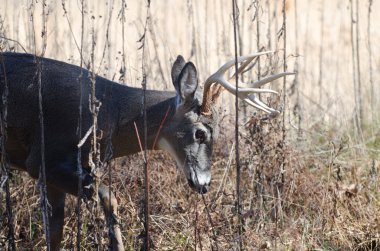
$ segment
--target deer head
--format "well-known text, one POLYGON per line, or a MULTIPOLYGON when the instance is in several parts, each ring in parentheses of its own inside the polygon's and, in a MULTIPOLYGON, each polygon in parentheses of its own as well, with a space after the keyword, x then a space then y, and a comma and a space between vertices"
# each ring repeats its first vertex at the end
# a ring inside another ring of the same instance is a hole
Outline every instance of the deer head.
MULTIPOLYGON (((177 167, 183 170, 190 186, 201 194, 206 193, 209 189, 211 178, 211 159, 214 141, 217 139, 219 128, 219 116, 215 104, 221 92, 223 87, 230 92, 235 94, 237 88, 231 84, 223 77, 229 68, 234 65, 235 60, 229 61, 213 74, 205 81, 203 96, 199 95, 196 66, 190 62, 186 63, 182 56, 178 56, 172 68, 172 79, 176 92, 176 111, 170 122, 164 126, 159 142, 159 147, 169 152, 176 161, 177 167)), ((250 84, 244 83, 239 83, 238 93, 238 97, 247 103, 274 116, 280 113, 276 110, 269 107, 258 99, 254 93, 278 93, 268 89, 260 89, 260 87, 267 83, 284 76, 293 73, 280 73, 250 84)), ((236 74, 241 74, 255 57, 269 53, 268 51, 247 56, 239 57, 237 62, 241 64, 236 74)), ((229 79, 231 79, 236 75, 232 75, 229 79)))

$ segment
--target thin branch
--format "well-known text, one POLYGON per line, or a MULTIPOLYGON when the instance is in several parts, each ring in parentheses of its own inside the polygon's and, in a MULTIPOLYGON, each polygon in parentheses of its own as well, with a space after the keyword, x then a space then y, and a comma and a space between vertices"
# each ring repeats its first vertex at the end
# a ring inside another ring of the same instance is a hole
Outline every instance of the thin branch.
MULTIPOLYGON (((272 50, 272 44, 271 27, 272 22, 271 15, 270 0, 266 0, 266 6, 268 14, 267 15, 268 20, 266 21, 268 22, 267 29, 267 35, 268 45, 268 50, 272 50)), ((272 61, 273 59, 271 55, 269 58, 269 65, 272 66, 272 61)))
POLYGON ((199 235, 198 224, 198 202, 196 199, 194 206, 195 215, 194 220, 194 224, 193 222, 194 228, 194 251, 197 251, 197 240, 199 237, 199 241, 200 249, 202 251, 202 245, 201 236, 199 235))
MULTIPOLYGON (((287 38, 286 15, 286 0, 283 0, 283 4, 282 8, 283 18, 282 30, 283 38, 283 71, 286 72, 287 70, 287 38)), ((285 118, 286 116, 285 110, 283 111, 282 124, 283 142, 285 142, 286 138, 285 118)), ((284 76, 283 79, 283 107, 286 107, 286 76, 284 76)))
POLYGON ((323 77, 323 58, 324 46, 323 48, 324 42, 324 30, 325 16, 324 9, 325 11, 324 5, 325 7, 325 0, 323 0, 321 1, 320 12, 320 36, 321 38, 319 50, 319 74, 318 78, 319 96, 319 103, 322 104, 323 104, 323 100, 322 99, 323 95, 322 93, 323 89, 322 85, 323 77))
POLYGON ((372 131, 374 131, 375 126, 377 126, 375 123, 375 91, 374 87, 373 70, 373 63, 372 50, 371 29, 371 17, 373 0, 369 0, 368 7, 368 12, 367 19, 368 17, 367 34, 368 52, 369 58, 368 56, 369 66, 369 71, 370 91, 370 95, 371 115, 371 119, 372 131))
POLYGON ((9 90, 8 87, 8 83, 6 75, 5 64, 4 59, 2 54, 0 52, 0 57, 1 71, 3 71, 3 79, 0 79, 0 82, 3 86, 1 99, 0 103, 2 108, 0 111, 0 148, 1 152, 0 171, 0 189, 3 189, 3 185, 5 191, 6 209, 8 233, 7 240, 8 238, 8 250, 12 251, 16 251, 14 232, 14 221, 12 209, 12 205, 10 188, 9 181, 10 183, 9 176, 10 168, 6 152, 7 131, 8 99, 9 90))
MULTIPOLYGON (((213 222, 209 208, 209 206, 207 203, 203 193, 201 195, 203 203, 204 203, 208 219, 209 222, 211 227, 212 233, 212 238, 214 242, 212 243, 215 245, 215 249, 213 245, 211 247, 212 250, 220 250, 219 249, 217 237, 215 230, 215 226, 213 222)), ((195 178, 198 183, 199 183, 197 172, 194 166, 191 166, 195 175, 195 178)), ((196 239, 196 236, 195 237, 196 239)))
MULTIPOLYGON (((255 3, 255 9, 256 27, 256 39, 257 41, 256 48, 258 52, 260 49, 260 10, 260 0, 256 0, 255 3)), ((257 72, 258 80, 260 80, 261 76, 261 62, 260 58, 262 57, 257 57, 257 72)))
POLYGON ((122 63, 120 71, 120 75, 121 73, 119 80, 120 81, 123 83, 125 82, 126 68, 126 64, 125 43, 125 28, 126 16, 125 12, 126 4, 126 0, 122 0, 121 5, 122 3, 121 9, 119 15, 122 27, 122 63))
MULTIPOLYGON (((80 53, 80 74, 78 78, 78 82, 80 90, 80 98, 78 108, 79 112, 78 119, 78 140, 79 140, 77 156, 77 164, 78 186, 78 194, 76 207, 77 221, 77 227, 76 246, 78 251, 82 250, 81 249, 81 232, 82 228, 81 209, 81 204, 83 195, 82 184, 82 178, 83 174, 82 165, 82 154, 81 147, 80 143, 82 139, 82 116, 83 110, 82 106, 83 100, 83 56, 84 19, 84 0, 81 0, 81 44, 79 49, 76 41, 74 35, 73 35, 75 43, 80 53)), ((69 24, 70 30, 72 32, 71 26, 68 18, 66 12, 64 5, 64 2, 62 2, 63 7, 65 11, 65 15, 69 24)), ((84 139, 87 139, 87 132, 84 139)))
POLYGON ((19 41, 11 39, 6 37, 0 36, 1 39, 4 39, 18 44, 22 49, 25 53, 28 53, 26 50, 19 41))
MULTIPOLYGON (((41 146, 40 159, 41 163, 39 173, 38 184, 40 192, 40 200, 41 205, 44 228, 46 238, 47 250, 49 251, 51 250, 50 235, 50 231, 49 218, 51 214, 51 209, 48 201, 47 194, 46 176, 45 153, 45 136, 44 125, 43 98, 43 88, 42 75, 43 69, 42 58, 36 56, 35 58, 37 64, 38 84, 38 89, 39 111, 40 140, 41 146)), ((41 1, 42 7, 42 11, 43 25, 41 33, 43 41, 42 44, 41 56, 43 56, 46 50, 47 44, 47 21, 46 4, 46 0, 41 1)))
POLYGON ((149 213, 150 215, 149 208, 149 174, 147 158, 147 124, 146 101, 146 81, 147 75, 145 61, 145 46, 147 31, 148 26, 150 18, 150 0, 148 0, 147 3, 145 24, 144 27, 143 34, 139 40, 141 44, 140 48, 142 49, 142 63, 141 67, 143 76, 142 77, 142 83, 141 83, 143 91, 142 101, 143 107, 143 116, 144 138, 144 184, 145 188, 144 199, 144 225, 145 231, 144 250, 150 251, 150 234, 149 213))
MULTIPOLYGON (((213 238, 216 250, 218 251, 219 249, 217 237, 215 230, 215 226, 212 219, 208 204, 207 203, 205 199, 205 198, 204 194, 201 194, 202 200, 205 206, 206 211, 209 223, 210 223, 213 235, 213 238)), ((214 250, 214 246, 212 246, 212 250, 214 250)), ((196 174, 195 170, 194 173, 196 174)))
MULTIPOLYGON (((235 74, 236 87, 235 98, 235 143, 236 141, 235 148, 236 172, 236 206, 237 210, 236 211, 238 219, 238 240, 239 250, 243 250, 243 243, 242 239, 243 225, 241 211, 240 184, 241 174, 239 146, 238 141, 239 143, 239 121, 238 92, 239 74, 235 74)), ((233 19, 234 35, 234 42, 235 64, 235 72, 238 72, 239 67, 238 66, 238 56, 237 25, 238 20, 237 11, 237 5, 236 0, 232 0, 233 19)))
POLYGON ((158 70, 161 76, 161 80, 164 84, 165 82, 165 88, 167 89, 169 88, 168 81, 165 80, 164 68, 162 66, 161 62, 159 58, 159 50, 160 46, 157 43, 156 35, 154 30, 153 23, 154 22, 149 22, 148 24, 152 42, 154 46, 153 46, 155 54, 156 54, 155 59, 156 62, 158 66, 158 70))
MULTIPOLYGON (((107 25, 106 34, 106 38, 102 54, 100 61, 100 63, 96 72, 97 74, 100 70, 101 66, 102 66, 106 51, 107 47, 108 49, 110 45, 109 42, 109 33, 110 27, 113 11, 113 1, 111 0, 108 4, 110 7, 109 15, 107 25)), ((94 68, 96 67, 94 66, 93 66, 94 68)))
MULTIPOLYGON (((60 0, 62 1, 62 6, 64 13, 64 17, 65 15, 68 24, 71 35, 72 36, 77 49, 80 54, 81 60, 81 66, 83 62, 82 52, 83 42, 83 20, 82 21, 81 30, 82 28, 81 35, 81 44, 80 48, 79 46, 76 39, 74 34, 72 28, 69 18, 67 14, 67 12, 64 0, 60 0)), ((81 5, 82 7, 81 12, 82 20, 83 18, 83 0, 81 0, 81 5)))
MULTIPOLYGON (((359 10, 360 12, 359 6, 359 2, 360 1, 356 0, 356 48, 357 71, 358 97, 358 110, 360 121, 360 134, 362 134, 363 122, 363 111, 362 92, 361 71, 360 54, 360 41, 359 22, 359 10)), ((360 139, 363 139, 362 135, 360 139)))
MULTIPOLYGON (((291 89, 295 90, 296 96, 296 103, 293 109, 294 113, 294 115, 297 119, 298 125, 298 137, 301 137, 302 130, 301 125, 302 127, 302 119, 301 110, 302 112, 300 100, 299 84, 298 77, 299 79, 299 74, 295 74, 293 84, 291 89)), ((298 7, 297 0, 294 0, 294 18, 295 28, 294 26, 295 34, 295 48, 296 56, 294 66, 294 72, 298 73, 299 65, 299 45, 298 24, 298 7)))
MULTIPOLYGON (((354 118, 354 124, 356 133, 358 138, 361 138, 361 127, 362 121, 361 123, 360 109, 359 84, 359 79, 358 81, 359 76, 357 74, 357 68, 358 70, 357 63, 358 65, 356 50, 359 48, 354 44, 359 40, 355 40, 355 31, 357 31, 357 29, 355 30, 354 28, 357 23, 354 16, 354 5, 353 0, 350 0, 351 25, 351 46, 352 60, 353 88, 355 97, 354 118)), ((357 34, 356 34, 357 37, 359 35, 357 34)))
POLYGON ((94 180, 94 193, 92 199, 96 202, 92 210, 91 219, 95 227, 95 241, 98 248, 102 247, 101 246, 101 236, 98 221, 96 221, 100 216, 99 197, 100 171, 102 164, 100 153, 100 148, 98 142, 98 137, 100 137, 98 134, 98 115, 101 103, 96 96, 96 85, 95 62, 95 48, 96 44, 95 37, 95 18, 93 15, 91 18, 91 30, 92 38, 90 60, 91 60, 89 76, 91 84, 91 90, 89 99, 90 107, 90 111, 92 118, 92 128, 93 128, 91 144, 91 150, 89 154, 89 165, 91 168, 91 173, 90 173, 94 180))

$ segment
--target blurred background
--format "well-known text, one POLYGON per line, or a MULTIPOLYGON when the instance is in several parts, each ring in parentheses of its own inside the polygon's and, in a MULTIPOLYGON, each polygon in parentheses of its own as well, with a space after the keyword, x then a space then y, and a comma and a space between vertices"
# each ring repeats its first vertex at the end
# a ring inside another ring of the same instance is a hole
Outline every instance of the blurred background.
MULTIPOLYGON (((271 87, 281 92, 282 97, 264 96, 264 100, 283 111, 283 123, 280 119, 269 122, 251 122, 263 115, 253 109, 241 107, 242 143, 243 183, 243 202, 247 218, 244 242, 247 250, 267 249, 290 250, 303 250, 316 249, 337 250, 379 247, 380 227, 378 178, 380 143, 379 118, 380 106, 379 75, 380 59, 380 32, 377 27, 380 15, 380 2, 375 0, 318 0, 308 1, 286 0, 238 0, 238 55, 269 50, 274 54, 261 57, 252 70, 244 76, 245 81, 254 80, 274 72, 289 71, 298 74, 286 78, 285 90, 282 79, 274 82, 271 87), (283 164, 287 172, 279 190, 274 180, 284 176, 283 164), (286 158, 279 161, 279 150, 286 158)), ((76 65, 80 65, 80 51, 82 45, 84 66, 109 79, 132 86, 142 86, 142 64, 146 65, 147 89, 174 90, 170 76, 171 66, 179 53, 196 64, 200 84, 223 63, 234 57, 232 2, 225 0, 152 1, 149 8, 146 0, 133 0, 82 1, 76 0, 46 1, 44 14, 42 6, 44 1, 18 0, 0 0, 0 50, 33 53, 76 65), (144 58, 142 51, 144 28, 145 32, 144 58)), ((203 202, 180 185, 170 188, 175 179, 166 180, 165 175, 176 174, 171 158, 159 152, 151 171, 157 182, 152 190, 166 188, 167 194, 153 196, 154 204, 161 201, 164 208, 153 209, 155 241, 156 250, 208 250, 213 244, 203 202), (197 239, 197 233, 208 235, 197 239), (165 164, 171 166, 170 170, 164 169, 165 164)), ((233 217, 234 194, 233 145, 234 97, 226 93, 222 96, 223 112, 222 128, 224 135, 217 144, 214 168, 215 190, 209 197, 221 250, 235 250, 236 239, 233 217), (220 230, 226 225, 230 226, 229 230, 220 230)), ((121 203, 121 214, 124 220, 124 231, 130 250, 134 250, 138 244, 140 196, 136 183, 142 173, 127 167, 142 164, 133 157, 117 161, 114 167, 118 171, 114 185, 121 203), (132 194, 126 187, 136 189, 132 194)), ((32 225, 41 231, 40 227, 32 224, 30 213, 16 208, 19 218, 18 234, 25 232, 26 237, 19 237, 21 246, 36 245, 32 225)), ((16 202, 23 193, 16 178, 13 196, 16 202)), ((29 190, 27 198, 35 199, 39 195, 29 190)), ((68 221, 74 224, 75 216, 72 209, 68 221)), ((23 183, 32 186, 33 182, 24 177, 23 183)), ((83 243, 91 249, 91 240, 83 243)), ((67 238, 64 247, 71 248, 67 238)))
MULTIPOLYGON (((1 40, 3 48, 23 51, 21 44, 28 53, 41 54, 43 41, 46 37, 46 49, 45 56, 79 65, 80 56, 81 35, 83 30, 83 59, 89 63, 94 40, 94 70, 102 76, 137 87, 141 84, 141 43, 138 42, 144 32, 145 20, 148 13, 150 18, 147 26, 145 59, 147 67, 148 87, 158 89, 173 89, 169 73, 173 62, 179 53, 195 63, 198 68, 201 83, 224 62, 234 56, 232 9, 230 1, 177 1, 171 0, 152 3, 147 13, 147 1, 84 1, 84 24, 82 28, 81 1, 47 1, 46 14, 43 18, 41 4, 24 0, 1 0, 0 13, 1 35, 19 42, 15 43, 8 40, 1 40), (46 22, 47 36, 41 37, 44 18, 46 22)), ((289 78, 287 86, 290 96, 289 109, 299 104, 298 112, 305 129, 318 124, 331 124, 346 127, 359 112, 364 124, 376 124, 378 120, 378 103, 379 91, 375 84, 380 80, 376 70, 379 68, 379 33, 376 28, 380 7, 378 1, 360 1, 338 0, 330 2, 325 0, 305 1, 286 0, 286 46, 287 70, 297 72, 297 83, 292 83, 295 78, 289 78)), ((238 1, 239 13, 239 53, 243 55, 261 50, 272 50, 276 52, 271 58, 272 68, 282 69, 284 48, 282 26, 283 20, 281 0, 262 0, 260 1, 238 1)), ((261 66, 263 72, 268 68, 268 59, 263 57, 261 66)), ((255 73, 251 78, 257 78, 257 68, 255 73)))

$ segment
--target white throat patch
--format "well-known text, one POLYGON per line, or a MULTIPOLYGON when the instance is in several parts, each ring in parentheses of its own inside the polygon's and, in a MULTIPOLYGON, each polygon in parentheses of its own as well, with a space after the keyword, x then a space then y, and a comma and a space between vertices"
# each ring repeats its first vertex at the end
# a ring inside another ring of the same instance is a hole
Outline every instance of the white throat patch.
POLYGON ((174 149, 165 138, 164 139, 163 137, 159 139, 158 144, 158 148, 161 150, 167 151, 175 160, 177 164, 177 166, 182 167, 184 163, 181 163, 181 161, 177 155, 175 150, 174 149))

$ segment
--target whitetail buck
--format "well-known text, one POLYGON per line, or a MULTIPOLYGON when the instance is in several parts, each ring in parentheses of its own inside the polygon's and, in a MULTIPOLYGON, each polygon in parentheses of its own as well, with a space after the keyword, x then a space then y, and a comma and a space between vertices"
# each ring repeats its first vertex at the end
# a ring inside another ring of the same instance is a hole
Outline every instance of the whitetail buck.
MULTIPOLYGON (((158 138, 158 148, 168 151, 175 160, 178 167, 183 170, 191 187, 200 193, 207 193, 211 179, 211 158, 213 143, 218 135, 218 114, 213 105, 221 90, 220 86, 224 86, 230 92, 235 93, 235 88, 223 76, 234 64, 234 59, 228 62, 206 80, 203 97, 197 97, 196 93, 198 89, 197 72, 193 63, 185 61, 182 56, 178 56, 172 68, 172 79, 176 92, 151 90, 146 90, 147 126, 147 147, 151 148, 157 132, 168 108, 169 112, 158 138)), ((88 155, 91 147, 87 140, 82 148, 83 177, 78 177, 77 166, 78 143, 80 139, 77 131, 79 114, 80 90, 79 79, 81 68, 73 65, 45 58, 37 58, 42 70, 42 91, 44 122, 46 179, 48 200, 51 206, 50 226, 51 250, 58 250, 62 239, 65 198, 65 194, 78 195, 78 178, 82 180, 84 196, 91 198, 93 179, 89 173, 88 155)), ((7 158, 12 168, 27 171, 32 178, 38 179, 41 162, 41 130, 39 122, 39 105, 37 63, 35 55, 11 53, 1 53, 0 58, 0 97, 7 96, 7 138, 5 147, 7 158), (8 93, 4 93, 5 82, 8 87, 8 93)), ((135 122, 141 133, 143 131, 142 100, 142 89, 125 86, 96 76, 96 97, 101 103, 98 115, 98 125, 103 134, 99 142, 103 162, 107 161, 105 151, 107 145, 112 144, 113 158, 129 155, 140 151, 138 140, 134 127, 135 122)), ((276 92, 259 88, 264 84, 291 73, 280 73, 250 84, 239 83, 239 97, 248 103, 270 114, 279 113, 258 100, 254 93, 276 92)), ((111 238, 113 250, 124 250, 120 231, 117 221, 117 202, 113 195, 110 201, 108 187, 100 184, 98 193, 107 218, 112 217, 111 229, 114 234, 111 238)), ((92 116, 90 111, 88 98, 83 98, 82 136, 92 125, 92 116)), ((91 90, 91 81, 88 71, 83 70, 83 97, 89 97, 91 90)), ((239 75, 255 57, 267 53, 258 53, 253 55, 238 58, 240 66, 239 75)))

